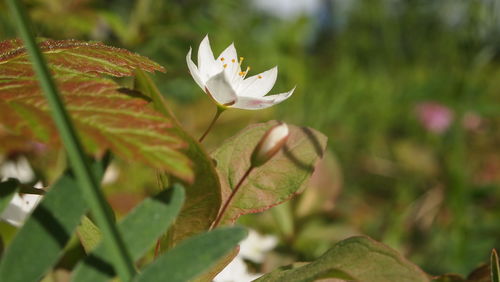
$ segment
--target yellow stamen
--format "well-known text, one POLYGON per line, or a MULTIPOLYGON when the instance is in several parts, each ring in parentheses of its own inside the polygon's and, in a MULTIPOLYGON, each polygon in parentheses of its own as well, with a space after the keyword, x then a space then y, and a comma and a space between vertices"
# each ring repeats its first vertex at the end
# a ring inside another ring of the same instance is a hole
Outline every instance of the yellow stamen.
POLYGON ((227 64, 224 64, 223 67, 226 68, 227 68, 227 64))
POLYGON ((226 59, 223 57, 219 59, 222 61, 224 61, 226 59))
POLYGON ((244 57, 240 57, 239 61, 239 65, 241 65, 244 59, 244 57))
POLYGON ((233 64, 235 61, 235 59, 230 60, 232 61, 233 64))
POLYGON ((263 77, 260 75, 258 75, 258 78, 261 79, 263 77))

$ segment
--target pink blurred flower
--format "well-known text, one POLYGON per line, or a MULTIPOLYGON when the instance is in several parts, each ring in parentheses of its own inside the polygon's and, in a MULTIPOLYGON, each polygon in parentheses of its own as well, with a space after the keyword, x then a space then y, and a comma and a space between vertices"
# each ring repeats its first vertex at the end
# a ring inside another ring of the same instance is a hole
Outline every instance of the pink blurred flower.
POLYGON ((421 123, 424 128, 433 133, 440 134, 444 133, 450 126, 453 121, 454 117, 453 111, 449 108, 439 103, 435 102, 422 102, 416 105, 415 109, 417 117, 421 123))

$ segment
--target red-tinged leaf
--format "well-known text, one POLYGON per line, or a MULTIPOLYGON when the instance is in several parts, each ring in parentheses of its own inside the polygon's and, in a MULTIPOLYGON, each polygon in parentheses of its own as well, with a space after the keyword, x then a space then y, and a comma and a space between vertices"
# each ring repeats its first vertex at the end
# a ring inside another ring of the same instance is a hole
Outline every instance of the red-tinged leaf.
MULTIPOLYGON (((146 58, 122 49, 106 46, 100 43, 89 43, 71 40, 60 41, 46 40, 40 43, 67 108, 89 153, 100 154, 108 149, 112 150, 116 155, 125 159, 144 163, 158 169, 166 171, 188 182, 193 180, 190 160, 180 150, 187 145, 173 129, 173 121, 153 109, 146 100, 134 97, 140 95, 129 90, 123 89, 114 81, 100 76, 102 74, 118 76, 133 75, 134 68, 141 68, 148 71, 163 70, 160 66, 146 58)), ((21 42, 17 40, 0 41, 0 140, 14 147, 3 146, 0 153, 6 153, 26 147, 31 143, 38 142, 54 147, 61 146, 56 128, 52 121, 47 103, 42 93, 21 42)))
MULTIPOLYGON (((104 74, 121 77, 122 76, 132 76, 135 69, 142 69, 146 71, 164 71, 164 68, 153 61, 124 49, 117 48, 105 45, 100 42, 88 42, 73 40, 56 40, 47 39, 39 41, 40 49, 44 54, 49 64, 52 68, 80 72, 96 74, 104 74)), ((17 39, 0 42, 0 64, 5 62, 14 67, 13 71, 20 73, 24 73, 31 70, 28 65, 20 69, 19 66, 29 64, 29 58, 21 40, 17 39)))
MULTIPOLYGON (((233 222, 240 216, 244 214, 259 212, 266 210, 287 200, 299 193, 304 189, 317 163, 323 155, 326 147, 327 138, 322 134, 310 128, 300 127, 289 125, 290 135, 283 149, 265 164, 253 170, 236 195, 224 216, 222 222, 233 222)), ((250 166, 250 157, 255 147, 268 129, 277 124, 276 120, 265 123, 249 126, 243 130, 237 135, 227 141, 212 154, 217 164, 216 168, 220 177, 224 202, 228 198, 232 190, 250 166)))

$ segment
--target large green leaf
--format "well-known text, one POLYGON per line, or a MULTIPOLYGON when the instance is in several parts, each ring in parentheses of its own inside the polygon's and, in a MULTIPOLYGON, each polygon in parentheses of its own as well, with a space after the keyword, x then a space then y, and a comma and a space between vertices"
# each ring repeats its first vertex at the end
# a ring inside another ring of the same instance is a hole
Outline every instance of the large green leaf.
MULTIPOLYGON (((167 229, 173 221, 180 210, 184 201, 185 196, 183 187, 175 184, 172 188, 164 190, 156 196, 145 200, 131 212, 119 223, 118 228, 123 238, 125 244, 132 258, 135 260, 139 259, 156 241, 167 229)), ((89 256, 77 266, 74 272, 72 281, 106 281, 114 277, 115 273, 112 267, 111 259, 104 245, 100 243, 89 256)))
POLYGON ((159 281, 180 282, 189 281, 208 270, 221 258, 232 250, 247 234, 246 230, 240 227, 223 227, 212 231, 194 236, 180 243, 175 247, 160 257, 150 265, 145 268, 142 272, 134 281, 159 281))
POLYGON ((407 260, 394 250, 386 246, 367 237, 358 236, 347 239, 340 242, 315 261, 305 265, 297 267, 284 267, 276 270, 256 280, 260 282, 283 281, 312 281, 323 278, 335 278, 359 281, 382 282, 390 281, 409 282, 430 281, 429 277, 415 265, 407 260))
MULTIPOLYGON (((164 71, 162 67, 146 58, 122 49, 110 47, 97 42, 84 42, 72 40, 42 40, 39 45, 47 60, 53 76, 61 93, 67 108, 82 138, 88 152, 98 154, 110 149, 118 156, 128 160, 138 161, 168 172, 190 182, 193 177, 189 159, 179 151, 186 144, 172 130, 173 122, 150 107, 146 99, 129 90, 120 88, 118 84, 103 75, 118 76, 131 76, 136 68, 148 71, 160 70, 164 71)), ((51 119, 47 103, 42 94, 26 52, 20 40, 7 40, 0 43, 0 142, 5 145, 0 148, 0 153, 27 147, 35 141, 55 147, 60 145, 57 131, 51 119)))
MULTIPOLYGON (((71 173, 67 172, 53 184, 31 216, 26 221, 6 250, 0 262, 0 281, 37 281, 56 263, 69 239, 87 209, 86 203, 81 194, 76 180, 71 173)), ((105 169, 105 162, 96 162, 91 166, 97 179, 101 179, 105 169)))
POLYGON ((169 229, 169 234, 162 247, 169 247, 182 240, 193 235, 207 230, 217 215, 221 201, 220 183, 211 158, 205 151, 198 141, 188 134, 177 121, 164 102, 163 98, 159 91, 147 74, 137 69, 136 74, 136 89, 152 99, 155 109, 173 121, 175 126, 171 129, 177 133, 188 146, 182 150, 193 162, 194 182, 190 184, 186 184, 186 202, 173 227, 169 229))
POLYGON ((0 215, 8 205, 20 187, 20 182, 15 179, 9 179, 3 182, 0 182, 0 215))
MULTIPOLYGON (((322 134, 310 128, 289 125, 290 135, 282 150, 265 164, 253 170, 236 195, 224 216, 223 222, 234 222, 240 215, 264 211, 287 200, 304 189, 317 163, 323 155, 326 147, 327 138, 322 134)), ((217 164, 216 168, 221 180, 223 199, 227 199, 234 187, 250 166, 250 157, 255 147, 268 129, 277 124, 276 120, 265 123, 252 125, 244 129, 238 134, 227 141, 212 154, 217 164)))

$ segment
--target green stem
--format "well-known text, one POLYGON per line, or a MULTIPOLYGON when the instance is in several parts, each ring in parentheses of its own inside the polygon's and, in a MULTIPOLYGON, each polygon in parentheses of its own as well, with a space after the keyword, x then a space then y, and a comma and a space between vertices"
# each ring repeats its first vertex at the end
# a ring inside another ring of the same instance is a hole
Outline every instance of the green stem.
POLYGON ((242 185, 245 180, 249 175, 254 168, 255 167, 251 166, 249 168, 244 174, 236 186, 232 191, 229 197, 222 208, 212 226, 210 229, 213 229, 217 227, 222 219, 226 211, 234 197, 242 185))
POLYGON ((106 210, 106 202, 99 188, 99 186, 86 161, 83 149, 62 102, 44 59, 29 28, 30 24, 24 8, 17 0, 8 0, 9 7, 15 18, 21 36, 24 42, 36 73, 51 110, 52 115, 64 145, 67 151, 69 160, 81 190, 98 225, 104 233, 104 242, 107 246, 109 251, 112 256, 114 265, 117 272, 122 281, 129 281, 135 274, 135 268, 116 227, 106 210))
POLYGON ((218 106, 217 107, 217 111, 215 115, 210 124, 204 133, 199 139, 200 144, 201 143, 210 131, 215 123, 218 119, 222 112, 224 112, 225 108, 218 106))

